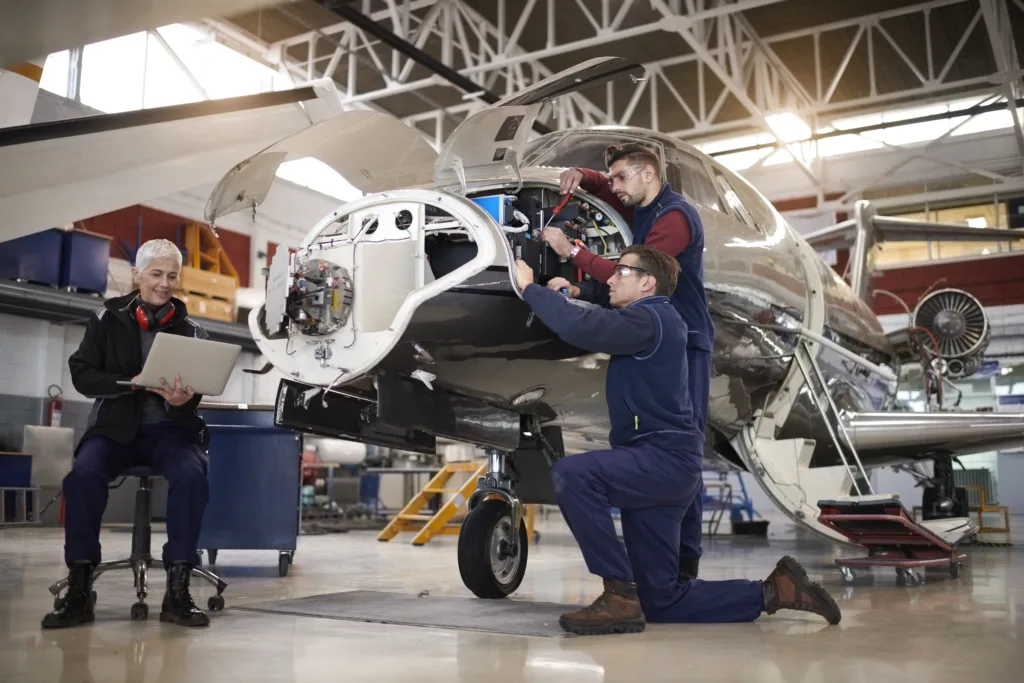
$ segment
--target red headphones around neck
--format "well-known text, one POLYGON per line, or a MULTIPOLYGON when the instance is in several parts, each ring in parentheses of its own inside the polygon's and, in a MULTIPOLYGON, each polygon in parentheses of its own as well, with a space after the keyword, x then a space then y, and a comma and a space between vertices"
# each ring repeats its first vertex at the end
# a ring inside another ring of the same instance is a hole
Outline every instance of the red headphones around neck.
POLYGON ((173 303, 169 302, 154 314, 149 307, 143 301, 138 301, 135 310, 135 319, 142 330, 160 329, 164 327, 172 321, 175 313, 175 309, 173 303))

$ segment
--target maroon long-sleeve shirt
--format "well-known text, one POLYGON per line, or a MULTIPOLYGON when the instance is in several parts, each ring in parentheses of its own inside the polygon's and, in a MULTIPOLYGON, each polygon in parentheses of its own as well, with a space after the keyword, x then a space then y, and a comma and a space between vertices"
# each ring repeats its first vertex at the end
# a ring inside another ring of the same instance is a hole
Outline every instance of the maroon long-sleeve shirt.
MULTIPOLYGON (((684 215, 679 211, 671 211, 655 221, 643 244, 659 249, 674 259, 690 244, 691 235, 688 223, 684 215)), ((580 184, 582 189, 593 194, 607 203, 632 225, 633 219, 633 209, 625 207, 611 190, 607 176, 595 170, 580 168, 583 178, 580 184)), ((581 248, 572 261, 574 266, 582 270, 600 282, 606 283, 613 273, 617 263, 581 248)))

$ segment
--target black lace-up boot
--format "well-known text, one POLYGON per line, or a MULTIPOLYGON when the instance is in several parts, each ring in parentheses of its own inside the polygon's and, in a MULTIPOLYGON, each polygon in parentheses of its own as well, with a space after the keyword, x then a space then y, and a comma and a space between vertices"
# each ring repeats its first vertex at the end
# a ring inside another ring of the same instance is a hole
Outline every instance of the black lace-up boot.
POLYGON ((167 588, 162 605, 160 620, 191 627, 200 626, 207 626, 209 622, 209 617, 196 606, 190 593, 190 584, 191 568, 189 564, 184 562, 177 562, 170 565, 168 572, 168 579, 167 588))
POLYGON ((94 621, 94 600, 92 592, 93 565, 89 562, 73 562, 69 568, 69 583, 64 597, 60 599, 54 610, 42 619, 42 628, 66 628, 94 621))

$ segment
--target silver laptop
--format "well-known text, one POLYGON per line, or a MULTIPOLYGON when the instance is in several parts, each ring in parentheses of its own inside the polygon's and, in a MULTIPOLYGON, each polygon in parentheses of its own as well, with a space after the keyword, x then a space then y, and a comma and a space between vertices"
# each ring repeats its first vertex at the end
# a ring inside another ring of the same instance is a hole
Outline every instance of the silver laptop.
MULTIPOLYGON (((181 387, 191 386, 193 392, 209 396, 216 396, 223 393, 241 349, 240 345, 198 339, 165 333, 157 333, 142 371, 133 386, 159 388, 161 377, 173 388, 176 375, 181 377, 181 387)), ((123 381, 118 384, 133 385, 131 381, 123 381)))

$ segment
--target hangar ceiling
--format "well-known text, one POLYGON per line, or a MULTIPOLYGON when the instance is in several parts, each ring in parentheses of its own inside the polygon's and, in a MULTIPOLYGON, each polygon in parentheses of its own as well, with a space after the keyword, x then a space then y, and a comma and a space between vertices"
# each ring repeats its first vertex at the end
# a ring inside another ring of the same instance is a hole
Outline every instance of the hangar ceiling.
MULTIPOLYGON (((1002 88, 1007 96, 1021 98, 1019 54, 1024 50, 1024 31, 1010 28, 1024 24, 1024 0, 866 0, 834 2, 815 0, 524 0, 302 0, 209 22, 224 40, 301 78, 334 77, 353 103, 370 103, 402 117, 412 117, 432 132, 439 115, 448 129, 478 103, 433 74, 341 18, 331 7, 345 3, 488 90, 502 94, 584 60, 607 54, 634 59, 646 65, 651 77, 637 88, 630 84, 586 90, 548 116, 553 127, 593 122, 637 125, 692 139, 738 131, 765 131, 764 114, 790 109, 816 129, 833 117, 863 110, 1002 88)), ((1019 143, 1024 154, 1024 129, 1017 118, 1019 143)))

